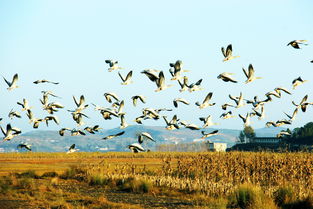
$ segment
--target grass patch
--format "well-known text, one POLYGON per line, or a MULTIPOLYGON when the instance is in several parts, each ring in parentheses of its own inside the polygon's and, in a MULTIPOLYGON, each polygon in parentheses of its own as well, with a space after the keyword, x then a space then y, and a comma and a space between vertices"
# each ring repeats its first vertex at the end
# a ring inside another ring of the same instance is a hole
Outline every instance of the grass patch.
POLYGON ((228 207, 232 208, 249 209, 261 209, 266 208, 268 209, 277 208, 273 201, 268 197, 265 196, 265 195, 259 186, 256 186, 248 184, 244 184, 235 189, 235 190, 232 195, 229 196, 229 198, 228 207))

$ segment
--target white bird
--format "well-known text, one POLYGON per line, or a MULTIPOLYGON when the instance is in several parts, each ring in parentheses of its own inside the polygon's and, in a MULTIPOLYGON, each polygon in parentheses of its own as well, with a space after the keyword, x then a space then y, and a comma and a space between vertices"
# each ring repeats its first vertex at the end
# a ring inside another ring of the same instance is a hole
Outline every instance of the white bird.
POLYGON ((15 74, 13 77, 12 82, 10 82, 3 77, 3 78, 9 87, 6 89, 10 91, 11 90, 16 89, 14 88, 19 88, 19 86, 17 86, 18 76, 18 74, 15 74))
POLYGON ((175 98, 173 101, 174 107, 178 108, 176 107, 178 107, 178 102, 188 105, 190 104, 186 99, 182 98, 175 98))
POLYGON ((201 102, 196 102, 195 104, 201 109, 205 108, 209 106, 213 106, 217 103, 209 103, 210 99, 211 100, 213 93, 214 92, 209 92, 201 104, 199 103, 201 102))
POLYGON ((122 135, 126 132, 124 131, 120 132, 119 132, 115 134, 109 135, 101 139, 108 140, 106 139, 111 139, 122 135))
POLYGON ((20 149, 24 148, 28 150, 28 151, 32 151, 31 146, 33 145, 24 144, 22 143, 18 145, 17 148, 20 149))
POLYGON ((82 130, 78 129, 74 129, 76 128, 72 129, 71 130, 71 136, 75 136, 86 135, 82 130))
POLYGON ((139 99, 142 103, 146 103, 145 99, 146 101, 146 97, 142 95, 136 95, 131 98, 133 102, 133 105, 136 106, 137 104, 137 100, 139 99))
POLYGON ((16 136, 18 136, 21 132, 21 130, 17 128, 13 127, 12 129, 11 124, 7 124, 6 129, 5 131, 1 125, 0 128, 4 136, 3 139, 4 141, 8 141, 12 139, 16 136))
POLYGON ((124 113, 120 115, 119 115, 121 123, 120 121, 120 129, 124 129, 124 128, 128 127, 128 125, 125 120, 125 113, 124 113))
POLYGON ((203 135, 202 138, 203 139, 213 136, 218 134, 218 130, 215 130, 209 133, 205 132, 206 131, 201 131, 202 135, 203 135))
POLYGON ((83 110, 87 108, 89 105, 87 104, 85 104, 85 100, 84 95, 81 95, 80 98, 79 103, 77 100, 75 96, 73 96, 73 99, 77 107, 75 110, 75 113, 79 113, 83 110))
POLYGON ((128 145, 128 148, 134 153, 145 152, 146 150, 138 143, 134 143, 130 145, 128 145))
POLYGON ((92 134, 96 134, 94 133, 97 132, 101 129, 103 129, 98 126, 100 125, 96 125, 92 127, 90 127, 88 126, 84 128, 84 130, 92 134))
POLYGON ((131 81, 132 77, 132 72, 134 71, 130 71, 125 78, 119 73, 121 72, 118 72, 119 77, 120 77, 123 82, 120 84, 124 85, 127 85, 133 83, 132 79, 131 81))
POLYGON ((223 113, 221 114, 220 118, 225 119, 227 119, 235 117, 236 116, 232 115, 232 111, 227 111, 229 112, 223 113))
POLYGON ((242 120, 244 122, 244 126, 246 127, 250 125, 251 121, 250 123, 250 115, 252 114, 249 113, 248 112, 244 118, 240 113, 239 116, 242 120))
POLYGON ((148 139, 154 142, 155 142, 155 141, 151 135, 149 133, 145 132, 141 132, 138 136, 138 143, 141 144, 142 144, 144 139, 148 139))
POLYGON ((254 71, 255 72, 253 67, 251 63, 248 67, 248 72, 243 68, 242 68, 244 73, 247 78, 247 80, 245 82, 246 84, 253 81, 257 79, 261 79, 263 77, 257 77, 254 75, 254 71))
POLYGON ((68 148, 67 154, 75 152, 79 150, 80 149, 75 149, 75 144, 72 144, 69 149, 68 148))
POLYGON ((182 73, 180 72, 188 72, 188 70, 182 70, 182 68, 183 64, 181 60, 178 60, 174 63, 170 63, 170 67, 174 68, 174 70, 173 72, 171 68, 169 71, 172 76, 171 80, 180 80, 181 78, 180 74, 182 73))
POLYGON ((27 111, 31 109, 33 107, 30 107, 28 102, 24 97, 23 102, 24 103, 18 102, 17 103, 17 104, 23 107, 22 111, 26 110, 27 111))
POLYGON ((185 121, 180 121, 179 123, 185 127, 186 128, 193 130, 199 130, 202 128, 200 128, 196 125, 195 124, 191 124, 185 121))
POLYGON ((278 138, 282 138, 284 136, 291 136, 291 133, 287 131, 281 131, 275 136, 278 138))
POLYGON ((224 48, 225 47, 221 47, 221 50, 224 57, 223 61, 228 61, 235 58, 240 57, 238 56, 233 56, 232 53, 232 46, 233 45, 229 44, 226 49, 226 52, 224 48))
POLYGON ((45 79, 41 79, 43 80, 37 80, 32 83, 36 84, 43 83, 48 83, 55 84, 56 85, 60 83, 56 82, 52 82, 45 79))
POLYGON ((153 82, 156 82, 159 78, 159 76, 160 70, 150 69, 146 69, 141 72, 141 73, 146 75, 149 79, 150 80, 153 82))
POLYGON ((12 119, 15 117, 20 118, 21 118, 21 116, 19 112, 15 111, 14 112, 12 108, 8 115, 9 118, 12 119))
POLYGON ((104 93, 105 99, 110 103, 112 103, 112 98, 117 101, 119 102, 119 99, 116 93, 110 92, 106 92, 108 93, 104 93))
POLYGON ((300 108, 296 108, 293 112, 293 114, 291 116, 288 114, 284 112, 287 117, 292 121, 294 121, 298 112, 298 109, 300 108))
POLYGON ((212 116, 210 115, 206 117, 201 117, 198 119, 204 123, 205 124, 201 127, 203 128, 210 127, 208 126, 218 125, 218 123, 213 123, 212 118, 212 116))
POLYGON ((224 72, 220 74, 216 77, 219 79, 223 80, 225 82, 230 82, 237 83, 237 81, 230 76, 234 74, 232 73, 230 73, 224 72))
POLYGON ((261 119, 265 118, 264 104, 262 105, 261 106, 261 112, 258 112, 255 108, 251 110, 255 111, 254 112, 253 114, 257 115, 259 120, 263 120, 261 119))
POLYGON ((66 131, 70 131, 73 129, 67 128, 63 128, 58 131, 58 132, 60 136, 64 136, 65 132, 66 131))
POLYGON ((195 83, 190 84, 188 87, 189 92, 199 91, 203 89, 201 86, 202 80, 204 79, 201 79, 199 80, 195 83))
POLYGON ((158 92, 168 88, 174 85, 166 85, 165 83, 165 79, 163 71, 162 70, 159 74, 159 77, 155 82, 158 88, 154 91, 157 92, 158 92))
POLYGON ((290 42, 287 44, 287 46, 290 45, 294 48, 299 49, 300 49, 300 45, 299 47, 300 44, 307 45, 309 44, 303 43, 308 41, 306 40, 294 40, 290 42))
POLYGON ((300 77, 297 78, 292 81, 293 90, 294 89, 298 86, 303 84, 304 83, 308 81, 309 80, 304 80, 300 77))
POLYGON ((110 65, 109 66, 108 71, 111 72, 114 70, 122 69, 124 69, 118 66, 118 61, 112 60, 105 60, 106 63, 110 65))
POLYGON ((26 114, 29 119, 29 123, 33 123, 33 128, 37 129, 39 127, 40 123, 46 121, 43 119, 35 118, 35 116, 34 116, 32 111, 29 109, 26 114))
POLYGON ((58 126, 59 124, 59 120, 57 116, 55 116, 49 115, 51 116, 47 116, 42 120, 46 121, 46 125, 48 126, 48 121, 54 121, 58 126))
POLYGON ((306 102, 308 98, 308 95, 305 95, 299 104, 297 104, 293 101, 292 100, 292 104, 298 108, 301 108, 302 112, 306 112, 306 111, 308 105, 313 105, 313 102, 306 102))
POLYGON ((175 115, 171 118, 173 119, 170 121, 167 120, 167 116, 163 116, 164 121, 166 122, 166 127, 164 127, 168 130, 173 130, 178 129, 180 128, 178 124, 176 123, 180 120, 177 119, 177 115, 175 115))
POLYGON ((234 102, 235 100, 236 106, 234 107, 238 108, 241 107, 245 105, 243 97, 242 92, 240 92, 240 96, 238 97, 234 97, 230 95, 229 94, 229 98, 233 100, 234 102))
POLYGON ((184 76, 183 79, 183 81, 178 80, 180 79, 177 80, 181 88, 179 91, 181 92, 185 91, 189 89, 188 81, 188 77, 186 76, 184 76))

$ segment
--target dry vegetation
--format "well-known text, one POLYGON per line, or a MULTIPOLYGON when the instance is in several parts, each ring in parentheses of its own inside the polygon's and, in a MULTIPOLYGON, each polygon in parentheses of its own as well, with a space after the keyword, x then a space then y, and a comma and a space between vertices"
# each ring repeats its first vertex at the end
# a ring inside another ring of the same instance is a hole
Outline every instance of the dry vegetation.
POLYGON ((36 207, 51 208, 185 208, 313 208, 313 155, 309 153, 255 153, 232 152, 228 153, 142 153, 138 154, 126 153, 76 153, 69 155, 61 153, 42 153, 0 154, 0 172, 2 176, 0 180, 0 203, 8 208, 32 208, 36 207))

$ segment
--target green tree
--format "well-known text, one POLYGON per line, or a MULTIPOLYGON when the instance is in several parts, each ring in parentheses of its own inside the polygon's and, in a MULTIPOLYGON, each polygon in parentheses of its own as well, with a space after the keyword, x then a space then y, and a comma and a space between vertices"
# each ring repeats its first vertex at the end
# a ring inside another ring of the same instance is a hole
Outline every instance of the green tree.
POLYGON ((252 141, 250 140, 253 139, 255 137, 255 133, 254 129, 250 126, 245 126, 245 129, 244 127, 243 131, 240 132, 239 137, 240 142, 244 143, 248 141, 252 141))

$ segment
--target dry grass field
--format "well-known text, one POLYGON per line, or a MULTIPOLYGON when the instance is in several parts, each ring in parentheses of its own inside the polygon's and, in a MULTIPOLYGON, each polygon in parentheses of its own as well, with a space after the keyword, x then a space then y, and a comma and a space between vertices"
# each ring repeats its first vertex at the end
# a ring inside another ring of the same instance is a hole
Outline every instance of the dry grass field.
POLYGON ((241 152, 219 153, 171 153, 151 152, 138 154, 128 153, 74 153, 70 154, 58 153, 8 153, 0 154, 0 204, 2 208, 270 208, 313 208, 313 155, 309 153, 269 153, 265 152, 255 153, 241 152))

